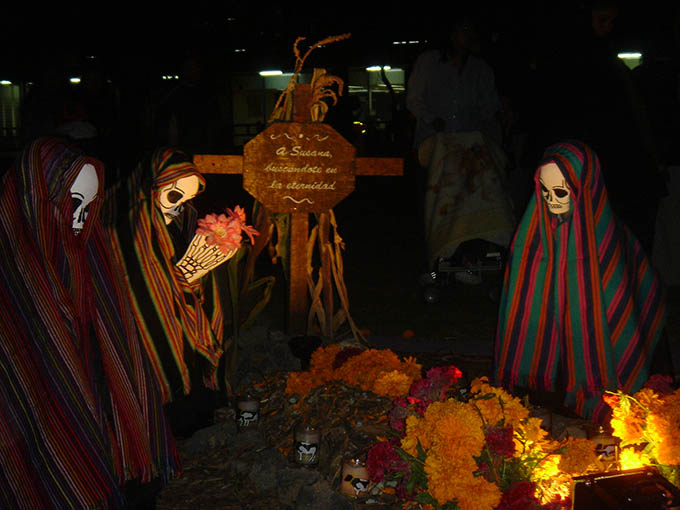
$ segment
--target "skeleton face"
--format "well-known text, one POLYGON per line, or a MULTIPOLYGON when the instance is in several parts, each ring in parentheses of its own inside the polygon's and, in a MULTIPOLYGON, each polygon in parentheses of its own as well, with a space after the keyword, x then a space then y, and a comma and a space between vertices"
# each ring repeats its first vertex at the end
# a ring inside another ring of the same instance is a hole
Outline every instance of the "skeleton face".
POLYGON ((184 203, 195 197, 198 193, 200 185, 200 181, 197 175, 193 175, 179 179, 163 187, 160 191, 158 200, 166 225, 181 213, 184 203))
POLYGON ((99 184, 97 174, 93 165, 88 163, 84 165, 70 188, 71 197, 74 202, 75 209, 73 215, 73 220, 72 227, 76 235, 80 233, 87 217, 89 204, 96 198, 99 184))
POLYGON ((554 163, 548 163, 540 167, 539 180, 542 195, 551 213, 556 214, 563 214, 569 212, 571 199, 570 197, 571 193, 563 175, 558 166, 554 163))

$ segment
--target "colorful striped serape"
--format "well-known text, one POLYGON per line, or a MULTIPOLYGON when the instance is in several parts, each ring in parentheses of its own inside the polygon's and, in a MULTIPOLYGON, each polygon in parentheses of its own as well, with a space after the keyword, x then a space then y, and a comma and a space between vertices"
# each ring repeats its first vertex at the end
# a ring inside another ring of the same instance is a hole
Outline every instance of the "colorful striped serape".
POLYGON ((535 178, 536 191, 529 203, 514 238, 507 267, 500 306, 495 355, 495 381, 510 389, 515 386, 554 391, 557 383, 567 392, 566 405, 581 415, 602 422, 608 409, 601 399, 603 391, 620 389, 629 393, 637 391, 646 381, 653 353, 664 325, 665 313, 663 290, 638 242, 626 227, 611 213, 597 155, 581 142, 565 142, 548 147, 540 166, 552 161, 558 165, 571 191, 571 208, 565 221, 550 212, 541 196, 537 170, 535 178))
POLYGON ((126 301, 119 270, 109 260, 110 244, 99 220, 100 198, 93 200, 82 232, 76 236, 72 229, 74 206, 69 189, 86 162, 97 168, 100 197, 104 172, 100 162, 85 157, 67 142, 59 139, 42 139, 30 144, 3 178, 0 205, 0 507, 34 509, 122 507, 125 503, 122 488, 127 479, 145 483, 159 477, 167 481, 179 468, 174 442, 165 421, 160 396, 136 333, 133 317, 126 301))
POLYGON ((124 187, 113 196, 113 207, 118 211, 113 231, 115 255, 125 272, 126 286, 140 334, 155 374, 159 382, 164 403, 190 392, 192 385, 203 384, 213 389, 217 387, 217 369, 222 353, 223 319, 215 281, 211 274, 189 285, 175 264, 184 254, 195 234, 196 226, 196 210, 188 203, 184 203, 182 213, 167 226, 158 204, 159 189, 180 179, 193 175, 198 176, 203 189, 205 180, 187 155, 176 149, 157 149, 150 160, 139 164, 124 187))

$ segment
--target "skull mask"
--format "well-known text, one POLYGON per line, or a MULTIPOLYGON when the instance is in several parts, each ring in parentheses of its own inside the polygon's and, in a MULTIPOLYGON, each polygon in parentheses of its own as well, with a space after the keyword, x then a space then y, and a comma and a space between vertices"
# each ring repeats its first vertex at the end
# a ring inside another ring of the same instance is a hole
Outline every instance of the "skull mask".
POLYGON ((160 189, 158 200, 166 225, 171 223, 171 221, 181 213, 183 208, 183 204, 196 196, 199 193, 200 181, 197 175, 191 175, 180 179, 160 189))
POLYGON ((539 182, 542 196, 547 205, 550 212, 554 214, 564 214, 569 212, 571 199, 570 197, 571 193, 563 175, 558 166, 554 163, 548 163, 540 167, 539 182))
POLYGON ((84 165, 70 188, 71 197, 74 203, 74 208, 72 228, 76 235, 80 233, 83 227, 88 214, 88 208, 90 204, 96 197, 99 184, 97 174, 93 165, 88 163, 84 165))

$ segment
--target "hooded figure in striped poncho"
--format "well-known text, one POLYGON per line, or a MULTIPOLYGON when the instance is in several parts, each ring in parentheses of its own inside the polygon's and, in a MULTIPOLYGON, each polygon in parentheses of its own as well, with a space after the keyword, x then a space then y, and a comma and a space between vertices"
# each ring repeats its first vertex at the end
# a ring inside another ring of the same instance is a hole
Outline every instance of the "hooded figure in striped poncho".
POLYGON ((536 190, 528 205, 514 238, 506 271, 500 307, 495 352, 495 381, 507 388, 520 387, 549 391, 566 391, 565 405, 580 415, 602 423, 609 409, 602 399, 603 391, 610 390, 637 391, 647 381, 650 364, 665 321, 663 289, 640 245, 625 225, 612 214, 596 154, 583 143, 572 141, 553 145, 547 149, 535 177, 536 190))
POLYGON ((98 217, 103 186, 102 163, 87 157, 63 139, 40 139, 28 146, 3 178, 0 205, 0 508, 52 509, 57 508, 117 508, 127 504, 123 488, 127 480, 144 483, 155 479, 168 480, 179 468, 174 442, 165 421, 160 394, 137 335, 118 269, 110 259, 111 245, 98 217), (75 181, 91 183, 77 195, 75 181), (90 200, 87 212, 83 203, 90 200))
POLYGON ((185 436, 211 423, 217 395, 213 390, 222 389, 218 380, 218 370, 223 351, 223 317, 217 280, 210 271, 234 253, 212 260, 199 271, 189 274, 181 263, 200 237, 196 235, 197 213, 190 200, 205 189, 205 179, 195 167, 190 156, 176 148, 159 148, 148 158, 141 161, 125 183, 113 194, 111 205, 115 210, 112 227, 114 255, 125 271, 126 289, 131 302, 140 336, 160 386, 168 417, 176 435, 185 436))

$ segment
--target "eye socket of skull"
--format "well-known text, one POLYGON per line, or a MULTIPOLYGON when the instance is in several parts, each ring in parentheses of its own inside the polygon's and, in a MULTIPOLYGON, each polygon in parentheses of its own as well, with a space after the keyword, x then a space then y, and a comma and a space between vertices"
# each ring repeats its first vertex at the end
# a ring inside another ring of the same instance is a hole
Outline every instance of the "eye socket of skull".
POLYGON ((176 204, 178 202, 184 197, 184 194, 178 190, 172 190, 168 192, 167 197, 168 202, 172 204, 176 204))
POLYGON ((166 225, 182 211, 182 205, 196 196, 200 189, 201 183, 197 175, 191 175, 180 179, 167 185, 160 190, 158 196, 158 204, 165 218, 166 225))

